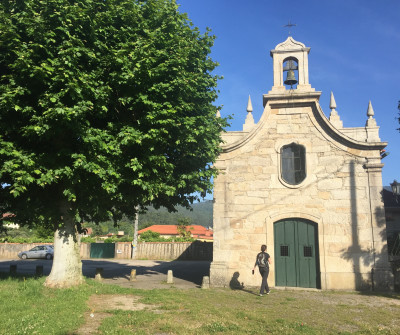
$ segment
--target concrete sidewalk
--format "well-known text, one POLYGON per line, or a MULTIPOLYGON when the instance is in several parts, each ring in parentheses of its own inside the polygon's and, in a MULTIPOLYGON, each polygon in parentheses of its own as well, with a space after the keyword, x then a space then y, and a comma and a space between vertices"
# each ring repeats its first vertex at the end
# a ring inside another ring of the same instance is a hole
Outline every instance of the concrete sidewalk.
MULTIPOLYGON (((103 282, 128 287, 143 289, 166 288, 176 287, 181 289, 201 287, 203 276, 209 276, 210 261, 166 261, 144 260, 91 259, 90 259, 82 260, 83 268, 83 275, 90 278, 94 278, 96 273, 96 268, 103 268, 103 282), (167 274, 169 269, 173 271, 174 280, 174 284, 167 284, 167 274), (136 270, 136 281, 132 282, 129 281, 132 268, 136 270)), ((17 265, 17 274, 24 275, 34 275, 36 270, 37 264, 43 266, 43 275, 48 276, 51 270, 53 261, 41 260, 23 260, 17 259, 15 260, 0 260, 0 272, 9 273, 10 269, 10 265, 17 265)))

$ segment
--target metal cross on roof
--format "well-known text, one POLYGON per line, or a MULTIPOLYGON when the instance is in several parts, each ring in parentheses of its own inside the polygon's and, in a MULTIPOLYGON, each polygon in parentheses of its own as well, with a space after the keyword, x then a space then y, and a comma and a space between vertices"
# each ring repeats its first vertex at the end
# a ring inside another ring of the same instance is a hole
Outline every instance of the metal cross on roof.
POLYGON ((290 20, 289 20, 287 25, 282 26, 284 27, 288 27, 289 31, 289 37, 291 34, 291 28, 295 26, 296 26, 296 24, 292 24, 290 20))

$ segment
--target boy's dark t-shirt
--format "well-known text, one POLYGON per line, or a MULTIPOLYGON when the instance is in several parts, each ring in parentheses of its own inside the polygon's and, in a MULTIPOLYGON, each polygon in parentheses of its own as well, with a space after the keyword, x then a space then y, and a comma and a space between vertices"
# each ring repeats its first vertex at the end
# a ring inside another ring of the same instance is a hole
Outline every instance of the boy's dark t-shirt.
POLYGON ((269 263, 268 260, 270 257, 271 256, 267 253, 265 252, 261 252, 257 254, 256 263, 259 267, 266 268, 264 267, 269 267, 269 263))

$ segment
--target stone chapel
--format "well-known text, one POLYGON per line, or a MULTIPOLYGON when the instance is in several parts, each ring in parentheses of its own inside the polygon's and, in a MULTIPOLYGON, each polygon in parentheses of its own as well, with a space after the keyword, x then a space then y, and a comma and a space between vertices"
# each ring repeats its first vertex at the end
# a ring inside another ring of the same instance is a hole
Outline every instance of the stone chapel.
POLYGON ((261 245, 266 243, 272 262, 268 281, 270 286, 360 290, 367 289, 392 289, 393 281, 388 259, 385 229, 385 216, 382 198, 382 171, 381 154, 387 143, 381 141, 371 102, 368 106, 366 125, 361 127, 344 128, 337 111, 333 93, 331 97, 329 119, 325 116, 319 103, 320 92, 311 87, 309 82, 308 59, 310 48, 288 36, 286 41, 279 44, 270 53, 273 60, 273 87, 263 98, 264 111, 258 123, 254 123, 250 96, 243 131, 229 131, 223 134, 222 153, 214 165, 220 172, 214 183, 214 205, 213 212, 214 240, 213 261, 210 268, 210 282, 212 286, 228 286, 234 284, 248 286, 259 286, 261 281, 260 275, 251 272, 261 245))

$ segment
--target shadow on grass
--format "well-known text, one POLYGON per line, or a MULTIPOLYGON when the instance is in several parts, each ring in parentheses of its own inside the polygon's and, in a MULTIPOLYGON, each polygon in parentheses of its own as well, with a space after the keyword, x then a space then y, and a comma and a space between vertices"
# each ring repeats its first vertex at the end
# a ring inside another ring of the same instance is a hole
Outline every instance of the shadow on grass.
POLYGON ((33 278, 35 279, 39 279, 40 277, 35 275, 13 274, 0 272, 0 281, 12 279, 13 280, 17 280, 15 281, 21 282, 29 278, 29 279, 33 278))
POLYGON ((400 294, 399 292, 395 292, 373 291, 368 292, 366 291, 357 291, 358 294, 365 296, 375 297, 392 298, 390 299, 400 300, 400 294))

